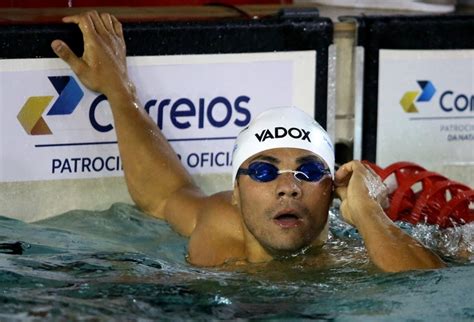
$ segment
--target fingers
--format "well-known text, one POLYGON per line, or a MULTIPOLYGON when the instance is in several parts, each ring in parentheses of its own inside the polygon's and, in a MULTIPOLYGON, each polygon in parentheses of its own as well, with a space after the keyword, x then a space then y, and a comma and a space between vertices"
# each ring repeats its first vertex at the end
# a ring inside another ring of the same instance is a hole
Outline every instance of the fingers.
POLYGON ((116 34, 119 35, 123 40, 123 31, 121 23, 118 20, 115 16, 111 16, 113 24, 114 29, 116 34))
MULTIPOLYGON (((334 183, 336 188, 347 187, 349 184, 349 182, 354 175, 357 174, 365 176, 369 173, 369 170, 359 161, 354 160, 343 165, 339 168, 335 175, 334 183)), ((337 192, 338 195, 341 195, 341 193, 337 192)))
POLYGON ((354 170, 354 161, 352 161, 345 164, 339 168, 335 175, 335 179, 334 182, 336 186, 336 187, 341 186, 346 186, 354 170))
POLYGON ((344 181, 344 180, 351 172, 349 168, 345 167, 345 165, 339 168, 335 174, 335 185, 338 186, 344 181))
POLYGON ((66 23, 74 23, 79 24, 80 15, 76 15, 72 16, 67 16, 62 19, 63 22, 66 23))
POLYGON ((74 54, 67 44, 60 40, 54 40, 51 44, 51 46, 53 50, 59 58, 63 59, 71 68, 77 75, 81 69, 84 62, 74 54))
POLYGON ((345 200, 347 195, 347 187, 352 174, 352 166, 351 162, 345 164, 339 168, 335 175, 334 186, 335 184, 335 192, 337 197, 342 200, 345 200))
POLYGON ((100 14, 96 11, 90 11, 83 14, 71 16, 64 17, 62 22, 69 23, 74 23, 78 25, 85 38, 94 34, 105 35, 103 34, 110 33, 116 34, 123 38, 123 33, 121 23, 113 16, 107 13, 102 13, 100 14))
POLYGON ((103 34, 107 32, 107 30, 102 19, 99 15, 97 11, 92 11, 88 13, 94 25, 96 30, 99 34, 103 34))
POLYGON ((100 17, 106 30, 111 33, 116 33, 115 31, 111 17, 111 15, 107 13, 102 13, 101 12, 100 17))
POLYGON ((340 187, 336 187, 335 192, 336 196, 341 200, 345 200, 347 195, 347 188, 346 186, 342 186, 340 187))
POLYGON ((96 36, 96 32, 95 27, 88 13, 85 14, 77 15, 64 17, 62 22, 68 23, 72 23, 77 24, 80 29, 83 36, 83 40, 85 45, 87 43, 96 36))

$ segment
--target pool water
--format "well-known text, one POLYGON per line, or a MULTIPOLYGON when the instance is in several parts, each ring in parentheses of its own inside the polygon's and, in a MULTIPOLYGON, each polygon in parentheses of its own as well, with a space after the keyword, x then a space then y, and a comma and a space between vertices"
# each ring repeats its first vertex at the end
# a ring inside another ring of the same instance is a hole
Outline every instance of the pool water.
POLYGON ((177 320, 192 319, 239 319, 349 321, 432 320, 472 321, 474 317, 474 225, 467 225, 448 231, 440 232, 432 227, 421 225, 414 227, 405 224, 403 228, 442 254, 448 261, 450 267, 440 270, 416 271, 392 274, 379 272, 368 260, 356 231, 339 220, 337 209, 331 209, 331 238, 321 251, 330 268, 323 268, 308 255, 256 265, 224 267, 217 269, 196 268, 185 262, 187 240, 172 231, 166 223, 143 214, 132 206, 124 204, 116 204, 104 212, 73 211, 32 225, 0 216, 0 320, 10 321, 61 320, 138 320, 161 319, 177 320))

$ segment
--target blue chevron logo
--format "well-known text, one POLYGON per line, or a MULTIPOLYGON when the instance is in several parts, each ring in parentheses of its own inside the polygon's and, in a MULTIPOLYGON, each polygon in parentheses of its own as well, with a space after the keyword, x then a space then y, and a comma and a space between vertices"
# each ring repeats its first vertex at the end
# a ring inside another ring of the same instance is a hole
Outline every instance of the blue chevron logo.
POLYGON ((421 87, 422 91, 421 95, 418 97, 417 102, 426 102, 430 101, 434 94, 435 94, 436 90, 434 86, 431 81, 417 81, 418 85, 421 87))
POLYGON ((47 114, 48 115, 67 115, 71 114, 75 109, 84 95, 83 91, 81 89, 73 77, 69 76, 52 76, 48 77, 51 82, 59 95, 59 96, 47 114))

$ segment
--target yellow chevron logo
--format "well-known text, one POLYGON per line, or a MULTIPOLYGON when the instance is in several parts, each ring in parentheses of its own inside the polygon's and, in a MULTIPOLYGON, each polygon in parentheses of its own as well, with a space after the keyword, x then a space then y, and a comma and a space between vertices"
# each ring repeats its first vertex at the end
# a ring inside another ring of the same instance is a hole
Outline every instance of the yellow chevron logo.
POLYGON ((414 102, 430 102, 436 92, 436 89, 432 82, 428 80, 417 80, 418 85, 422 90, 420 95, 420 91, 407 91, 403 96, 399 102, 403 109, 407 113, 418 113, 418 110, 414 102))
POLYGON ((29 97, 21 109, 17 117, 20 123, 23 127, 26 132, 31 135, 46 135, 52 133, 50 129, 44 120, 42 116, 45 110, 53 98, 55 96, 36 96, 32 97, 29 97))
POLYGON ((418 109, 416 107, 414 103, 419 93, 418 91, 407 91, 403 96, 400 101, 400 104, 406 113, 418 113, 418 109))

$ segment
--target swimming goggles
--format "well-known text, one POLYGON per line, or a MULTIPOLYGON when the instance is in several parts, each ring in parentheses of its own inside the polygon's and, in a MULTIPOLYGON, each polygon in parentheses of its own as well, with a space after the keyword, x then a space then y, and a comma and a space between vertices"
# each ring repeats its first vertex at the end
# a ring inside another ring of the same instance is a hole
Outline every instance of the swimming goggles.
POLYGON ((295 170, 279 170, 275 165, 265 162, 258 161, 250 164, 247 169, 239 168, 237 175, 249 175, 254 181, 261 182, 268 182, 276 179, 280 174, 287 173, 292 173, 296 179, 312 182, 316 182, 322 179, 326 175, 330 174, 330 170, 327 168, 320 162, 313 161, 302 164, 295 170))

